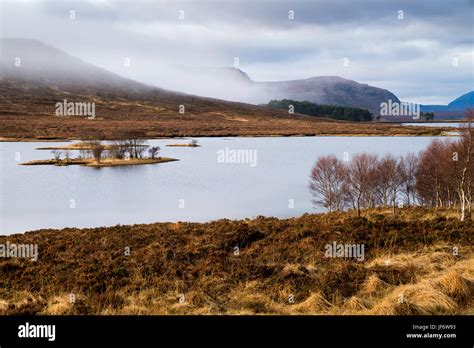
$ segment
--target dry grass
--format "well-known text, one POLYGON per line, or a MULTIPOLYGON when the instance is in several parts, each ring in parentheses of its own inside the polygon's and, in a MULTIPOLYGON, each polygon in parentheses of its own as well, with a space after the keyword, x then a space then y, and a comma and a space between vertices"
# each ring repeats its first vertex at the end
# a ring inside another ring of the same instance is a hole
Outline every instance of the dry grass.
POLYGON ((415 276, 406 284, 401 280, 392 280, 392 285, 383 281, 377 275, 373 274, 367 279, 359 293, 365 300, 365 306, 352 306, 350 314, 385 314, 394 315, 415 314, 419 315, 430 314, 466 314, 472 310, 472 305, 468 305, 474 294, 474 278, 471 274, 474 270, 474 248, 470 247, 463 249, 463 256, 454 256, 446 252, 438 252, 439 248, 447 250, 448 246, 440 244, 432 246, 416 253, 401 253, 390 257, 384 256, 373 260, 366 265, 370 269, 376 269, 378 274, 395 269, 401 270, 415 276), (399 282, 402 285, 393 285, 399 282))
POLYGON ((0 243, 38 243, 40 259, 36 262, 19 259, 0 259, 0 314, 137 314, 141 315, 158 314, 268 314, 273 315, 294 314, 299 315, 322 314, 353 315, 473 314, 474 276, 474 248, 472 244, 474 229, 471 221, 460 222, 456 219, 439 217, 427 218, 434 213, 425 208, 406 208, 395 219, 379 210, 364 212, 365 218, 357 218, 353 212, 310 215, 284 220, 260 217, 252 220, 233 221, 223 220, 202 224, 181 222, 85 229, 44 230, 0 238, 0 243), (324 245, 335 241, 346 243, 361 243, 365 245, 365 261, 324 257, 324 245), (75 294, 76 302, 68 302, 69 293, 75 294), (123 249, 130 246, 131 254, 126 256, 123 249), (240 254, 234 255, 234 246, 239 246, 240 254), (453 245, 459 253, 453 255, 453 245))
MULTIPOLYGON (((249 116, 249 122, 229 121, 227 117, 222 117, 207 113, 201 114, 175 115, 175 112, 169 112, 166 116, 150 115, 146 117, 136 116, 131 113, 127 113, 131 118, 125 118, 112 112, 102 119, 90 120, 75 117, 65 118, 47 115, 2 114, 0 109, 0 141, 60 141, 78 139, 100 139, 113 140, 120 139, 125 131, 133 129, 141 133, 141 138, 150 139, 177 137, 217 137, 240 136, 256 137, 271 136, 439 136, 444 135, 444 129, 435 127, 403 126, 393 124, 334 121, 322 118, 298 115, 287 116, 287 114, 271 115, 263 111, 249 116)), ((231 114, 235 112, 230 109, 227 113, 231 114)))
POLYGON ((0 141, 9 141, 81 139, 119 139, 125 131, 132 129, 141 133, 143 138, 219 136, 311 136, 319 135, 392 136, 442 135, 447 128, 409 126, 402 126, 395 124, 371 122, 365 123, 338 121, 323 117, 315 117, 298 114, 289 114, 284 110, 279 110, 247 104, 178 94, 164 91, 151 90, 134 93, 116 90, 103 90, 99 91, 76 89, 66 92, 41 85, 25 85, 19 82, 3 80, 0 84, 0 141), (68 117, 55 116, 55 104, 59 101, 72 98, 86 102, 94 102, 97 117, 93 119, 72 116, 68 117), (179 113, 180 105, 185 105, 185 114, 179 113))
POLYGON ((103 159, 99 163, 94 159, 69 159, 67 160, 63 159, 35 160, 23 163, 20 163, 20 165, 52 165, 59 166, 80 165, 97 168, 104 167, 128 166, 133 165, 138 165, 153 164, 170 162, 174 161, 178 161, 178 159, 171 158, 165 157, 159 157, 154 159, 150 158, 118 159, 113 159, 109 158, 103 159))
POLYGON ((177 159, 165 157, 160 157, 154 159, 150 158, 130 159, 121 159, 123 160, 115 159, 104 159, 99 163, 93 160, 85 166, 96 167, 112 167, 119 166, 140 165, 151 164, 164 163, 168 162, 179 161, 177 159))
POLYGON ((49 299, 48 300, 46 307, 40 314, 49 315, 64 315, 70 313, 74 305, 70 298, 69 294, 63 294, 65 295, 55 296, 49 299))
POLYGON ((360 294, 363 295, 374 296, 381 293, 382 292, 387 289, 388 285, 388 284, 379 278, 377 274, 371 274, 364 282, 361 289, 360 294))

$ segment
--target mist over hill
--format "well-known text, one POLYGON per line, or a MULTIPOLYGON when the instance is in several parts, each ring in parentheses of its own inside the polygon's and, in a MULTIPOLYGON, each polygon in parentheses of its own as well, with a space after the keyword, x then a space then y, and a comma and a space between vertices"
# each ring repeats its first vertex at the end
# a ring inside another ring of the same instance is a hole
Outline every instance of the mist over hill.
MULTIPOLYGON (((312 103, 369 109, 375 116, 379 114, 381 102, 398 102, 399 98, 389 91, 336 76, 322 76, 299 80, 267 82, 255 82, 243 71, 236 68, 212 68, 182 67, 174 66, 166 70, 159 70, 160 77, 155 85, 144 84, 119 75, 84 61, 56 48, 36 40, 24 39, 1 39, 0 70, 2 99, 6 99, 1 113, 16 113, 20 112, 45 113, 45 99, 61 100, 69 96, 68 93, 77 93, 87 100, 97 96, 112 100, 123 98, 132 101, 146 101, 152 103, 156 114, 174 111, 181 105, 189 105, 189 110, 197 114, 210 111, 217 112, 216 116, 225 113, 243 115, 252 115, 257 112, 271 116, 282 117, 284 112, 248 104, 262 104, 274 99, 290 99, 298 101, 308 101, 312 103)), ((445 111, 463 113, 463 105, 472 105, 472 91, 454 101, 447 106, 423 106, 425 112, 435 108, 439 116, 445 111)), ((115 107, 115 114, 120 114, 119 108, 115 107)))
POLYGON ((200 68, 174 67, 157 78, 157 84, 173 90, 179 90, 187 93, 229 100, 256 104, 267 103, 273 99, 290 99, 300 101, 308 101, 319 104, 326 104, 351 107, 358 107, 367 109, 378 115, 380 111, 380 104, 389 100, 393 102, 399 102, 398 97, 390 91, 336 76, 319 76, 306 79, 285 81, 263 82, 254 81, 242 70, 235 68, 200 68))
POLYGON ((379 113, 381 103, 390 100, 399 101, 394 94, 386 90, 334 76, 322 76, 301 80, 270 82, 255 82, 242 70, 235 68, 212 68, 174 67, 160 71, 160 77, 154 87, 126 78, 84 61, 56 48, 36 40, 24 39, 1 39, 2 51, 0 57, 1 76, 4 81, 13 80, 17 82, 30 83, 67 92, 82 92, 94 95, 107 93, 122 97, 133 96, 139 99, 163 98, 169 101, 184 102, 187 97, 184 93, 206 97, 253 104, 267 103, 271 99, 291 99, 299 101, 308 101, 316 103, 365 108, 375 114, 379 113))
MULTIPOLYGON (((0 139, 20 139, 31 138, 43 140, 72 138, 77 139, 115 139, 123 137, 123 133, 131 130, 138 132, 136 136, 144 138, 183 136, 237 136, 344 134, 362 131, 360 127, 350 123, 342 124, 324 117, 308 116, 260 106, 186 94, 139 83, 93 65, 39 41, 22 39, 6 39, 0 41, 2 49, 0 56, 0 139), (65 100, 75 103, 94 103, 96 117, 92 120, 82 117, 57 117, 54 105, 65 100)), ((395 129, 374 124, 364 124, 363 129, 371 134, 403 133, 418 134, 421 130, 395 129)), ((240 80, 252 85, 239 70, 229 70, 240 80)))
POLYGON ((31 103, 34 99, 43 103, 52 98, 61 100, 66 97, 86 100, 100 97, 110 101, 145 101, 154 103, 155 112, 159 114, 163 111, 172 108, 178 109, 179 105, 186 105, 192 110, 196 112, 212 109, 217 110, 226 109, 230 111, 260 108, 248 105, 227 102, 223 100, 203 98, 167 90, 154 86, 147 85, 124 77, 84 61, 56 48, 36 40, 22 39, 1 39, 0 69, 0 87, 2 91, 2 97, 11 96, 19 97, 9 102, 10 106, 21 104, 31 110, 38 103, 31 103))
POLYGON ((1 39, 0 71, 2 79, 13 79, 18 81, 42 84, 49 87, 67 90, 80 89, 86 90, 91 89, 102 90, 131 91, 135 92, 149 90, 148 86, 123 77, 88 63, 65 52, 36 40, 20 39, 1 39))

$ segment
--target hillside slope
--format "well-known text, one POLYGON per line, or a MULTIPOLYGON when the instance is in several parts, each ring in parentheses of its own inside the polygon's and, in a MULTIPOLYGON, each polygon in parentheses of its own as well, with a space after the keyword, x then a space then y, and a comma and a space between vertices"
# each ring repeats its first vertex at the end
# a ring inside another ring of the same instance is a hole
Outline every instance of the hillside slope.
POLYGON ((264 82, 253 81, 243 70, 235 68, 203 68, 199 69, 181 68, 176 68, 169 75, 156 78, 164 85, 190 93, 206 96, 212 96, 224 99, 255 104, 264 104, 273 99, 290 99, 300 101, 308 101, 319 104, 328 104, 333 105, 364 108, 369 110, 375 115, 379 115, 381 102, 399 102, 399 98, 390 91, 336 76, 318 76, 299 80, 264 82))
POLYGON ((138 132, 138 136, 147 138, 177 136, 222 136, 241 135, 254 136, 277 135, 361 134, 387 135, 400 134, 433 134, 434 130, 415 129, 374 124, 356 125, 332 121, 328 119, 298 115, 291 115, 284 111, 247 104, 194 96, 145 85, 104 70, 37 41, 21 39, 2 39, 0 61, 0 139, 30 139, 45 140, 71 138, 79 139, 90 138, 114 139, 122 136, 125 131, 134 130, 138 132), (78 103, 95 103, 95 120, 77 116, 55 116, 56 104, 64 101, 78 103))
POLYGON ((302 80, 259 83, 267 94, 274 96, 273 99, 291 99, 301 101, 305 100, 319 104, 338 105, 343 106, 364 108, 369 110, 376 116, 380 113, 380 107, 381 103, 390 101, 399 103, 399 99, 392 93, 387 90, 363 84, 350 80, 335 76, 320 76, 302 80))

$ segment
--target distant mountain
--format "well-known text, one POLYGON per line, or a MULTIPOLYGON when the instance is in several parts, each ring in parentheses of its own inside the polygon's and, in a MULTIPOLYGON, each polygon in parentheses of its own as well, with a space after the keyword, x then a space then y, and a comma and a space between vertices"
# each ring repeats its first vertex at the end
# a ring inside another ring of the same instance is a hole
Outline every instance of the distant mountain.
POLYGON ((60 50, 36 40, 24 39, 1 39, 0 70, 1 77, 5 79, 14 79, 17 81, 32 82, 46 85, 53 88, 64 89, 79 89, 83 90, 92 89, 97 90, 136 91, 150 90, 150 87, 129 79, 123 77, 83 61, 60 50))
MULTIPOLYGON (((151 86, 126 78, 84 61, 65 52, 36 40, 24 39, 0 39, 0 86, 4 91, 8 89, 11 95, 15 88, 20 88, 19 97, 23 94, 33 94, 37 92, 59 94, 85 96, 89 98, 96 96, 113 99, 122 98, 133 100, 146 100, 168 104, 192 104, 197 108, 202 106, 215 107, 223 106, 228 107, 244 108, 244 104, 240 104, 214 99, 195 96, 151 86)), ((254 105, 248 105, 249 108, 255 109, 254 105)))
POLYGON ((190 68, 172 69, 167 72, 160 72, 163 80, 156 83, 166 89, 152 87, 118 75, 83 61, 60 50, 35 40, 21 39, 1 39, 2 51, 0 61, 1 76, 6 79, 13 78, 18 81, 39 83, 62 91, 96 93, 113 92, 116 96, 133 93, 139 96, 149 92, 172 99, 185 94, 173 92, 171 90, 207 97, 254 104, 268 103, 272 99, 291 99, 299 101, 309 101, 313 103, 365 108, 377 115, 380 110, 380 104, 389 100, 399 101, 397 97, 389 91, 335 76, 321 76, 301 80, 268 82, 255 82, 242 70, 235 68, 190 68))
MULTIPOLYGON (((100 137, 110 139, 121 137, 125 131, 140 131, 143 137, 182 136, 272 135, 315 134, 321 131, 323 123, 327 133, 332 128, 333 120, 288 113, 289 112, 253 105, 191 95, 142 84, 95 66, 55 48, 35 40, 17 39, 0 39, 0 137, 13 138, 59 139, 68 138, 82 139, 86 137, 100 137), (94 103, 96 116, 91 120, 79 114, 78 117, 57 117, 55 106, 65 100, 69 103, 94 103)), ((245 80, 245 76, 236 70, 230 70, 238 80, 245 80)))
POLYGON ((471 91, 457 98, 448 104, 449 109, 460 109, 464 110, 469 107, 473 107, 474 105, 474 91, 471 91))
POLYGON ((268 94, 272 95, 272 99, 291 99, 301 101, 307 100, 314 103, 363 108, 370 110, 375 116, 380 113, 380 104, 389 100, 393 102, 399 102, 399 99, 392 93, 386 90, 339 77, 335 76, 321 76, 300 80, 256 83, 268 94))
POLYGON ((454 119, 461 118, 465 116, 465 110, 470 107, 474 107, 474 91, 471 91, 451 101, 448 105, 421 105, 421 112, 433 112, 435 115, 435 119, 441 120, 446 119, 454 119))
POLYGON ((290 99, 300 101, 307 101, 319 104, 328 104, 369 109, 374 115, 378 115, 380 111, 380 104, 389 100, 393 102, 399 102, 398 98, 390 91, 336 76, 321 76, 298 80, 269 82, 255 82, 242 70, 235 68, 202 68, 198 69, 178 68, 168 75, 162 74, 158 78, 159 84, 168 88, 199 95, 219 98, 229 100, 257 104, 267 103, 273 99, 290 99))

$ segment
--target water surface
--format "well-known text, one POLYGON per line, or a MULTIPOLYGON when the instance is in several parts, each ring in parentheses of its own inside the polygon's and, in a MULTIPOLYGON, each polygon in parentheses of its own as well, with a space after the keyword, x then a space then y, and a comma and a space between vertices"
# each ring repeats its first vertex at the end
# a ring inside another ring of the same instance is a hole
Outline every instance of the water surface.
POLYGON ((416 123, 402 123, 403 126, 416 126, 435 127, 449 127, 460 128, 463 123, 455 122, 444 122, 446 123, 438 122, 428 122, 426 123, 420 122, 416 123))
POLYGON ((420 151, 431 141, 432 137, 272 137, 268 138, 198 138, 202 147, 197 148, 164 146, 183 140, 150 140, 149 144, 161 146, 161 156, 177 158, 181 161, 160 164, 109 168, 96 168, 77 166, 22 166, 17 163, 38 159, 52 158, 50 151, 35 150, 36 147, 62 145, 66 143, 36 143, 28 142, 0 143, 1 154, 0 221, 1 234, 10 234, 43 228, 90 227, 169 221, 207 221, 223 218, 238 219, 263 215, 284 218, 322 210, 313 208, 307 185, 311 168, 319 155, 333 154, 342 158, 346 152, 349 156, 363 151, 398 155, 420 151), (257 155, 256 167, 250 164, 218 163, 218 151, 226 149, 255 150, 257 155))

